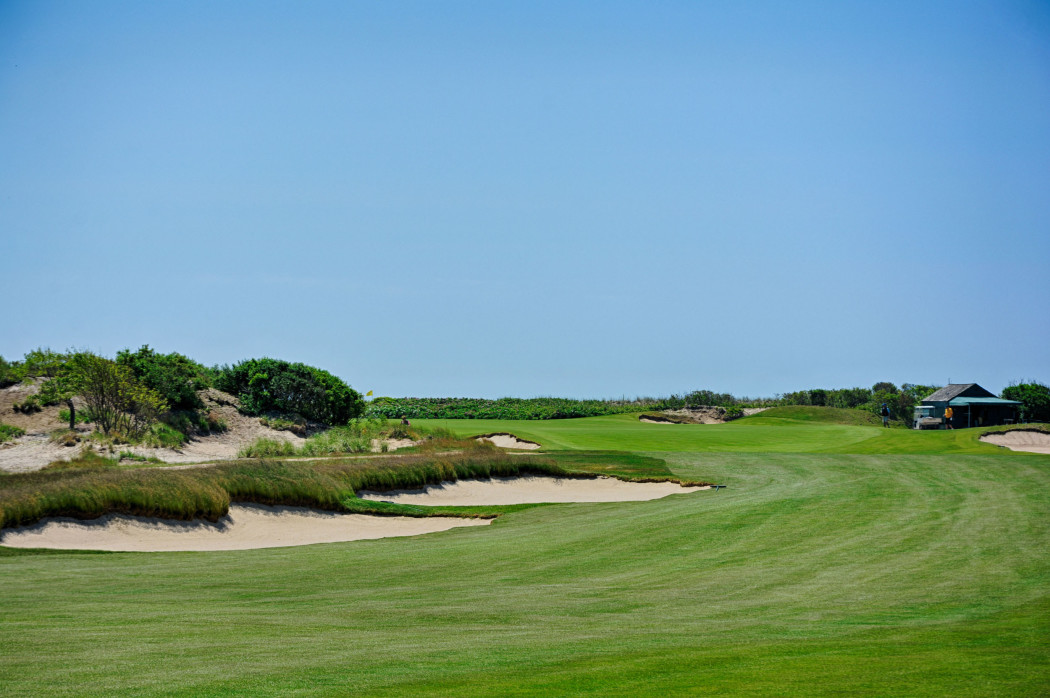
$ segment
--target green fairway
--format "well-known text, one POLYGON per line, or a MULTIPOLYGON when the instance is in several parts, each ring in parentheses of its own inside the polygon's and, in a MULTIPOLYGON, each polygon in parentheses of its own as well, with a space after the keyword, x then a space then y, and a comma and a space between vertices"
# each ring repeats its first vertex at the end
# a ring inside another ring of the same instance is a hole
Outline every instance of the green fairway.
POLYGON ((979 430, 920 431, 836 423, 827 421, 774 418, 761 414, 724 424, 710 425, 642 423, 635 415, 619 415, 577 419, 520 421, 500 420, 416 420, 419 425, 445 427, 463 436, 502 432, 510 432, 521 438, 538 442, 546 449, 612 449, 636 451, 826 453, 876 454, 881 453, 949 453, 1000 454, 1009 452, 995 446, 978 442, 979 430))
POLYGON ((648 695, 692 693, 750 695, 1047 695, 1050 683, 1050 456, 1017 454, 978 443, 964 432, 923 433, 839 424, 740 422, 717 427, 647 425, 627 416, 553 422, 448 423, 461 434, 509 431, 556 448, 621 449, 666 459, 676 477, 725 483, 726 488, 648 502, 541 506, 508 513, 489 526, 407 538, 228 553, 8 554, 0 557, 3 581, 0 676, 4 695, 99 695, 119 693, 195 695, 516 695, 648 695), (865 448, 868 453, 827 453, 865 448))

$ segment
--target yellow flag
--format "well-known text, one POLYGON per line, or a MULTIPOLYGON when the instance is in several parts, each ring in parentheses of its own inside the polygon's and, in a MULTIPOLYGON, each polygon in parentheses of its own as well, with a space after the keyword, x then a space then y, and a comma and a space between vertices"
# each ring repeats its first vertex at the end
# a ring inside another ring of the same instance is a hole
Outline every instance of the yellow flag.
POLYGON ((366 396, 371 396, 373 395, 373 391, 371 390, 366 393, 366 396))

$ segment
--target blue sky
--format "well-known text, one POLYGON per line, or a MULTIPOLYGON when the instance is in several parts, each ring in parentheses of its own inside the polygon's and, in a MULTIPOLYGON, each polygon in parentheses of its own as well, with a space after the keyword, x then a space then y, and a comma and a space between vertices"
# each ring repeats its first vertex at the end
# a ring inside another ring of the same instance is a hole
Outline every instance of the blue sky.
POLYGON ((1050 380, 1050 9, 1043 2, 149 2, 0 2, 0 255, 6 289, 0 355, 12 359, 37 346, 87 348, 109 355, 145 344, 212 364, 268 355, 320 366, 377 395, 633 397, 705 388, 755 396, 813 387, 978 381, 995 392, 1016 379, 1050 380))

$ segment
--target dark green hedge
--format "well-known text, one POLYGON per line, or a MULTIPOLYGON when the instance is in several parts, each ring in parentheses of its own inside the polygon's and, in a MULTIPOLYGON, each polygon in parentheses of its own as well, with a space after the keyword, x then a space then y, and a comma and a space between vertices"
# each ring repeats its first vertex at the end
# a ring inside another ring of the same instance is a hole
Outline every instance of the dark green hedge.
POLYGON ((220 369, 215 382, 217 389, 239 396, 242 412, 254 415, 269 412, 295 413, 309 420, 331 425, 341 425, 353 418, 360 416, 364 410, 364 402, 361 394, 351 388, 343 381, 324 370, 302 364, 267 358, 246 360, 220 369))

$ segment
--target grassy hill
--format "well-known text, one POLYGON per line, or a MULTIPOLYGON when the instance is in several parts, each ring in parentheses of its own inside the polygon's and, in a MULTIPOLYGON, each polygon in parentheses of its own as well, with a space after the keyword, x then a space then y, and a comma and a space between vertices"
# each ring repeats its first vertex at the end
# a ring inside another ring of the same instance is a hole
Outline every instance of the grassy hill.
POLYGON ((881 418, 865 410, 828 407, 802 406, 784 406, 771 408, 749 417, 741 418, 751 425, 768 424, 782 424, 786 422, 838 424, 858 426, 882 426, 881 418))
POLYGON ((677 478, 723 482, 728 488, 646 502, 541 506, 510 513, 483 529, 468 528, 420 537, 225 553, 91 554, 10 552, 0 558, 3 574, 0 674, 8 694, 76 695, 118 693, 196 695, 494 695, 657 695, 662 694, 963 696, 1048 694, 1050 684, 1050 456, 1017 454, 976 442, 977 431, 915 432, 774 414, 723 425, 646 425, 629 416, 552 422, 447 424, 459 433, 509 431, 557 448, 659 452, 677 478))

